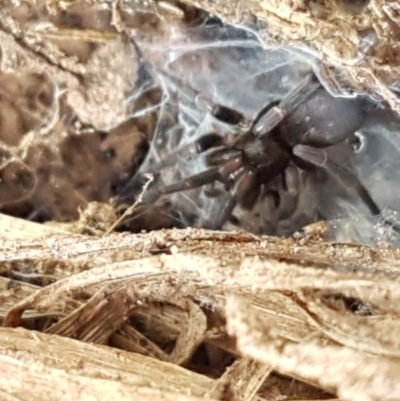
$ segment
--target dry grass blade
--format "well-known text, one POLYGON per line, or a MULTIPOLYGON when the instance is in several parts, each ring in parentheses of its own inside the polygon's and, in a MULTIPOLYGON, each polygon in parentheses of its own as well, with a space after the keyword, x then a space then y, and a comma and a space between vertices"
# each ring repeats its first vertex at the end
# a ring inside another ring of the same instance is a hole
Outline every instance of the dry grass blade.
POLYGON ((363 265, 354 271, 338 272, 331 269, 317 269, 311 266, 301 266, 291 263, 283 263, 275 261, 263 261, 256 258, 244 259, 239 269, 232 280, 235 284, 240 282, 243 287, 250 287, 254 290, 296 291, 307 289, 322 289, 326 291, 339 292, 348 297, 360 298, 365 302, 378 305, 381 310, 396 313, 400 312, 399 304, 400 296, 398 290, 400 279, 398 272, 389 273, 385 269, 365 272, 363 265), (255 275, 259 278, 255 284, 253 279, 255 275))
POLYGON ((211 393, 216 398, 221 399, 221 393, 225 393, 229 391, 234 399, 246 401, 257 400, 257 393, 271 372, 271 368, 265 364, 261 364, 250 359, 244 358, 239 358, 224 374, 218 381, 215 387, 211 393))
POLYGON ((33 285, 11 280, 0 276, 0 320, 3 318, 10 307, 15 304, 37 291, 40 287, 35 286, 33 285))
MULTIPOLYGON (((56 301, 72 293, 81 291, 94 284, 103 286, 91 299, 51 327, 47 332, 64 335, 83 340, 98 343, 105 343, 129 316, 129 312, 137 306, 137 302, 168 302, 176 305, 189 314, 168 360, 180 364, 184 363, 193 353, 202 340, 207 328, 206 318, 200 308, 189 300, 176 296, 176 288, 160 281, 164 279, 163 267, 168 272, 178 262, 170 258, 154 257, 152 258, 133 261, 129 264, 116 266, 112 270, 110 277, 110 266, 97 268, 57 282, 40 290, 17 305, 15 309, 4 320, 4 325, 9 325, 11 321, 19 323, 18 315, 28 308, 42 311, 51 309, 56 301), (159 275, 154 275, 158 267, 159 275), (108 323, 99 325, 104 320, 108 323), (117 279, 116 283, 108 283, 117 279), (157 291, 152 290, 156 285, 157 291)), ((183 263, 190 261, 199 264, 198 260, 189 257, 181 259, 183 263)))
POLYGON ((109 344, 114 347, 137 353, 155 358, 164 361, 168 361, 169 355, 165 352, 158 346, 154 342, 150 340, 143 334, 128 324, 124 324, 119 328, 118 333, 115 333, 110 337, 109 344))
POLYGON ((146 177, 147 179, 136 201, 128 208, 124 212, 108 229, 104 235, 108 235, 112 233, 121 223, 124 219, 133 213, 133 212, 136 208, 142 201, 142 199, 144 195, 148 189, 149 185, 153 182, 154 178, 152 175, 148 174, 146 177))
MULTIPOLYGON (((398 391, 394 378, 398 371, 399 349, 399 251, 351 245, 329 244, 311 233, 296 239, 284 239, 269 237, 256 238, 240 233, 218 233, 201 230, 174 230, 138 235, 114 235, 103 238, 74 237, 49 239, 21 244, 18 262, 22 266, 27 259, 31 267, 42 263, 42 259, 63 261, 62 255, 71 266, 86 266, 87 270, 62 278, 50 284, 16 295, 4 305, 10 307, 3 323, 9 326, 26 325, 25 316, 46 316, 52 319, 39 330, 97 343, 106 344, 192 368, 198 351, 204 349, 214 370, 206 371, 219 380, 211 380, 205 392, 196 394, 228 399, 234 396, 240 400, 264 400, 284 396, 288 399, 325 399, 335 394, 346 400, 358 400, 355 388, 362 386, 358 394, 368 400, 381 394, 378 388, 369 389, 375 368, 378 385, 388 390, 385 400, 398 391), (287 385, 284 378, 276 379, 273 370, 308 383, 287 385), (365 364, 366 370, 355 370, 356 363, 365 364), (238 355, 237 361, 226 370, 238 355), (298 389, 290 394, 289 388, 298 389)), ((10 272, 15 266, 15 256, 7 246, 0 251, 10 272)), ((6 294, 9 281, 5 280, 3 290, 6 294)))
POLYGON ((0 363, 4 371, 0 379, 0 396, 3 401, 39 401, 70 400, 85 401, 92 398, 101 401, 116 399, 123 401, 129 401, 133 399, 141 401, 194 401, 209 400, 209 398, 200 398, 146 388, 142 388, 115 380, 108 380, 77 375, 76 373, 67 373, 59 369, 49 368, 38 362, 32 361, 28 364, 9 356, 0 355, 0 363))
POLYGON ((215 384, 213 380, 201 375, 196 374, 172 364, 163 362, 136 354, 107 347, 97 346, 57 336, 50 335, 19 329, 13 330, 2 328, 0 332, 0 351, 3 356, 8 356, 16 359, 21 363, 28 365, 35 362, 43 365, 50 369, 57 369, 71 375, 75 373, 80 376, 94 379, 99 378, 106 380, 116 380, 127 385, 139 387, 152 387, 159 390, 203 396, 215 384))
MULTIPOLYGON (((102 266, 78 274, 59 281, 42 289, 13 307, 5 319, 4 324, 15 326, 19 324, 19 320, 25 310, 35 308, 41 310, 49 308, 59 299, 60 295, 80 291, 86 287, 115 282, 114 286, 121 285, 121 281, 146 282, 145 287, 142 294, 137 294, 138 298, 151 295, 151 279, 153 279, 155 285, 172 271, 181 270, 185 270, 187 266, 199 267, 208 264, 215 265, 214 259, 203 256, 185 255, 167 256, 163 255, 147 258, 116 264, 111 267, 110 265, 102 266)), ((176 290, 170 289, 170 296, 176 290)), ((122 287, 126 284, 122 282, 122 287)))
POLYGON ((324 335, 336 342, 360 351, 364 351, 379 355, 398 358, 400 357, 400 343, 399 339, 400 331, 400 322, 397 315, 385 314, 387 315, 378 315, 373 312, 364 316, 355 314, 347 310, 344 304, 341 300, 323 293, 312 294, 308 293, 301 296, 305 309, 312 317, 315 323, 324 335))
POLYGON ((0 213, 0 239, 14 240, 18 239, 21 240, 34 239, 47 236, 59 234, 62 235, 66 235, 66 232, 60 229, 46 226, 42 224, 34 223, 29 221, 8 216, 0 213))
POLYGON ((45 332, 70 337, 84 341, 99 344, 106 343, 111 335, 119 328, 126 318, 127 314, 127 299, 122 292, 108 293, 105 291, 98 291, 92 298, 79 308, 76 309, 65 318, 60 320, 45 332), (100 320, 105 323, 99 325, 100 320))
MULTIPOLYGON (((169 358, 170 361, 180 365, 188 361, 202 341, 207 329, 207 320, 205 315, 199 307, 188 299, 179 300, 179 297, 173 297, 177 298, 174 303, 179 306, 185 311, 187 312, 187 319, 184 320, 186 326, 182 327, 174 348, 169 358)), ((173 299, 166 298, 165 301, 172 303, 173 299)))
POLYGON ((329 391, 334 391, 344 400, 397 400, 400 396, 400 384, 398 378, 400 367, 400 363, 397 359, 379 358, 344 347, 336 346, 324 346, 311 340, 296 344, 285 341, 275 335, 274 328, 266 322, 262 322, 254 312, 249 313, 248 303, 237 297, 231 297, 227 303, 228 329, 231 335, 236 337, 238 347, 242 354, 263 363, 268 363, 273 368, 284 374, 317 384, 329 391))

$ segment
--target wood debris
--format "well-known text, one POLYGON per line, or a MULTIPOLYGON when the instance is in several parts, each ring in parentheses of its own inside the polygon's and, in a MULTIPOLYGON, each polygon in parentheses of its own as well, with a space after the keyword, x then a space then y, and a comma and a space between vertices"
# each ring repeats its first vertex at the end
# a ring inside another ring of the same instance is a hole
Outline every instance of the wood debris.
MULTIPOLYGON (((104 235, 117 220, 111 205, 92 202, 77 224, 46 226, 0 215, 0 343, 0 398, 6 400, 129 400, 220 401, 343 400, 390 401, 400 399, 400 250, 327 242, 329 231, 324 222, 312 226, 290 238, 259 237, 243 232, 218 232, 196 229, 155 231, 149 233, 104 235)), ((108 201, 120 175, 131 176, 140 163, 133 157, 144 150, 143 143, 151 140, 155 124, 151 115, 143 120, 130 119, 125 100, 135 78, 134 48, 129 43, 129 34, 156 36, 163 33, 164 23, 189 23, 202 18, 203 10, 190 8, 197 5, 229 22, 239 22, 260 28, 267 45, 291 44, 297 46, 307 43, 317 56, 316 71, 334 91, 349 85, 360 91, 372 91, 398 111, 398 6, 396 1, 370 0, 355 8, 343 0, 254 1, 203 0, 136 2, 137 16, 123 1, 99 2, 70 0, 64 2, 36 1, 33 25, 27 1, 17 3, 5 0, 0 11, 1 81, 8 99, 0 98, 1 108, 10 116, 0 133, 1 208, 9 212, 30 211, 39 203, 38 220, 55 216, 60 220, 75 220, 90 200, 108 201), (33 89, 34 107, 24 100, 29 88, 33 89), (75 28, 66 27, 62 19, 76 17, 75 28), (25 85, 16 85, 23 69, 25 85), (7 127, 17 134, 10 138, 7 127)))
MULTIPOLYGON (((122 400, 126 385, 140 393, 159 391, 166 397, 169 393, 217 399, 260 400, 281 399, 325 399, 336 396, 343 400, 373 399, 392 400, 399 393, 398 382, 400 347, 399 250, 373 248, 356 245, 327 243, 320 235, 326 232, 318 225, 293 238, 257 237, 244 233, 228 233, 199 230, 168 230, 137 235, 115 234, 106 237, 58 236, 22 242, 12 250, 12 241, 3 241, 0 256, 4 284, 1 291, 0 314, 3 324, 0 354, 11 371, 27 375, 31 372, 30 382, 37 382, 39 365, 43 380, 53 374, 66 382, 71 380, 70 395, 78 390, 83 382, 93 385, 99 380, 111 380, 122 400), (52 283, 26 284, 7 277, 29 265, 33 274, 44 274, 43 260, 55 273, 52 283), (135 372, 133 360, 141 360, 142 366, 154 366, 154 371, 135 372), (161 381, 155 378, 169 366, 169 374, 161 381), (291 377, 294 383, 285 390, 284 377, 291 377), (129 369, 120 364, 132 359, 129 369), (49 356, 57 353, 57 366, 49 356)), ((0 382, 0 389, 7 395, 19 393, 17 387, 10 386, 6 375, 0 382)))

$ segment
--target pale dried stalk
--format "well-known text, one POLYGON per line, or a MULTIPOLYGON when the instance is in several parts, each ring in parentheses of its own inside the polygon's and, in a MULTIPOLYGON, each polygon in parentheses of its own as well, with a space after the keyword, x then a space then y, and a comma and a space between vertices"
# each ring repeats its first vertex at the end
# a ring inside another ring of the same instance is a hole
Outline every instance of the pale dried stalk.
MULTIPOLYGON (((326 364, 322 358, 314 361, 319 364, 314 373, 300 360, 294 366, 278 363, 282 347, 296 353, 304 345, 319 351, 338 368, 354 359, 367 364, 367 378, 371 379, 373 367, 389 366, 386 371, 394 372, 400 359, 399 280, 399 251, 350 245, 327 244, 311 230, 298 239, 258 238, 240 233, 218 233, 201 230, 174 230, 140 235, 115 235, 102 239, 78 237, 21 244, 21 251, 34 263, 41 263, 41 254, 58 261, 62 254, 72 264, 82 264, 83 260, 91 269, 62 279, 35 292, 26 292, 24 298, 15 297, 5 319, 5 325, 19 325, 24 312, 55 316, 58 322, 48 328, 50 332, 103 343, 109 340, 114 344, 176 363, 185 363, 202 341, 248 358, 233 366, 218 383, 214 382, 209 389, 214 397, 235 393, 243 400, 257 400, 256 391, 272 368, 330 391, 335 391, 345 399, 358 399, 349 395, 358 382, 362 388, 361 395, 369 395, 363 370, 354 370, 353 382, 340 383, 331 378, 325 380, 326 364), (159 333, 165 331, 165 341, 177 340, 175 349, 169 355, 146 339, 144 333, 134 333, 127 319, 136 311, 138 315, 151 320, 157 313, 157 305, 169 305, 170 309, 165 317, 159 308, 157 323, 159 333), (363 316, 352 313, 346 308, 340 294, 358 298, 374 316, 363 316), (253 354, 245 347, 249 332, 268 342, 267 352, 261 344, 261 356, 255 357, 257 347, 251 348, 253 354), (244 319, 243 315, 249 319, 247 331, 238 331, 235 319, 244 319), (227 337, 223 326, 224 316, 228 319, 228 327, 233 337, 227 337), (132 346, 134 340, 142 340, 142 349, 132 346), (231 296, 241 296, 234 305, 230 303, 231 296), (153 251, 168 253, 151 257, 153 251), (253 329, 253 319, 259 325, 253 329), (206 321, 205 313, 213 318, 206 321), (173 308, 179 309, 181 313, 174 313, 173 308), (272 356, 274 364, 267 362, 272 356), (255 358, 261 365, 251 362, 255 358), (238 347, 232 342, 235 337, 238 347), (375 305, 369 309, 367 303, 375 305)), ((13 256, 9 246, 0 253, 11 263, 13 256)), ((389 391, 397 391, 390 382, 389 391)))
POLYGON ((258 363, 251 359, 243 358, 239 358, 224 374, 218 381, 210 395, 216 398, 221 398, 221 391, 228 391, 223 387, 228 385, 228 389, 236 400, 250 401, 259 399, 256 394, 272 371, 268 365, 258 363))
MULTIPOLYGON (((380 310, 398 311, 400 298, 398 291, 400 277, 393 278, 383 273, 368 274, 357 272, 341 273, 273 261, 261 261, 254 258, 243 258, 228 265, 222 260, 204 256, 178 254, 176 255, 164 255, 96 268, 59 281, 42 289, 15 305, 5 317, 4 324, 14 326, 19 324, 22 313, 27 309, 42 311, 50 309, 60 296, 65 297, 77 291, 95 286, 105 294, 118 294, 130 300, 128 304, 134 305, 135 299, 151 301, 179 303, 175 298, 178 293, 183 301, 186 297, 193 299, 213 298, 234 292, 247 295, 258 294, 257 301, 265 304, 269 296, 260 297, 267 290, 297 292, 313 289, 342 293, 348 296, 356 297, 379 306, 380 310), (258 277, 258 281, 254 281, 253 277, 258 277)), ((364 319, 364 325, 359 317, 358 326, 365 337, 363 344, 369 352, 394 356, 398 355, 400 345, 395 338, 376 334, 369 320, 364 319), (367 339, 370 335, 372 343, 367 339)), ((310 312, 303 305, 302 331, 308 326, 317 328, 336 341, 340 340, 339 327, 329 327, 328 322, 314 317, 317 310, 310 303, 310 312)), ((379 322, 381 327, 390 327, 392 332, 400 329, 400 323, 389 316, 379 322)), ((293 304, 293 311, 285 310, 285 316, 293 315, 297 319, 301 318, 301 312, 298 305, 293 304)), ((343 342, 357 347, 358 343, 345 335, 346 329, 340 334, 343 342)), ((278 325, 277 329, 291 334, 287 321, 282 326, 278 325)), ((281 305, 289 306, 291 301, 281 295, 281 305)), ((338 312, 331 311, 332 317, 337 319, 338 312)), ((278 303, 269 307, 276 310, 278 303)), ((351 333, 351 324, 346 330, 351 333)))
POLYGON ((123 221, 130 215, 131 215, 136 208, 142 201, 143 197, 148 189, 149 185, 153 182, 154 178, 152 174, 147 174, 145 177, 147 180, 143 186, 143 187, 139 195, 136 200, 110 227, 106 232, 104 235, 108 235, 112 233, 121 223, 123 221))
POLYGON ((108 401, 113 398, 122 401, 130 401, 134 399, 140 401, 193 401, 210 400, 210 398, 199 398, 187 395, 172 393, 149 388, 142 388, 115 380, 108 380, 78 375, 74 373, 67 373, 59 369, 49 368, 38 362, 32 360, 28 365, 10 356, 0 355, 0 362, 3 371, 0 380, 0 396, 3 401, 60 401, 69 400, 86 401, 92 399, 100 401, 108 401))
POLYGON ((24 240, 35 239, 58 234, 65 236, 67 232, 61 229, 53 227, 46 226, 42 224, 32 222, 14 217, 9 216, 0 213, 0 239, 13 240, 24 240))
POLYGON ((62 276, 104 264, 147 257, 155 253, 175 251, 196 254, 216 254, 228 259, 238 259, 238 245, 244 255, 284 260, 305 265, 325 267, 341 270, 363 269, 372 271, 376 270, 396 273, 400 268, 400 250, 374 248, 352 244, 331 244, 312 234, 296 239, 291 238, 263 237, 258 238, 246 233, 224 233, 193 229, 185 230, 168 230, 136 235, 127 235, 115 234, 101 238, 73 235, 58 238, 53 237, 29 242, 0 241, 0 269, 7 264, 21 263, 26 260, 36 261, 37 270, 43 274, 48 273, 48 269, 62 276))
POLYGON ((150 340, 144 335, 137 330, 132 327, 128 324, 124 324, 119 328, 118 333, 114 333, 110 338, 109 343, 111 346, 126 350, 132 352, 151 357, 163 361, 168 361, 169 355, 165 352, 152 341, 150 340))
POLYGON ((273 327, 266 322, 261 322, 256 313, 249 313, 248 304, 237 297, 231 297, 227 303, 228 327, 229 332, 236 337, 239 350, 247 357, 253 358, 261 363, 267 363, 273 368, 284 374, 314 383, 329 391, 334 391, 344 400, 361 400, 372 401, 379 400, 386 401, 398 399, 400 395, 400 383, 398 379, 400 370, 400 363, 398 359, 384 358, 378 358, 346 347, 321 345, 314 341, 306 341, 296 344, 285 341, 275 334, 273 327))
POLYGON ((122 383, 132 386, 153 388, 159 390, 203 396, 214 384, 214 380, 179 367, 175 365, 129 352, 126 352, 109 347, 98 346, 61 337, 20 329, 14 329, 0 328, 0 354, 14 358, 24 364, 38 363, 50 369, 57 369, 71 375, 84 376, 95 379, 117 380, 122 383))
POLYGON ((364 351, 378 355, 400 358, 400 323, 397 316, 389 314, 382 316, 359 316, 347 311, 343 308, 339 314, 337 310, 332 309, 322 301, 323 293, 320 299, 319 294, 306 293, 308 294, 301 294, 305 309, 313 316, 315 322, 324 335, 336 342, 360 351, 364 351))
POLYGON ((13 281, 4 277, 0 277, 0 320, 2 319, 10 307, 18 302, 23 299, 37 291, 40 287, 20 282, 13 281))

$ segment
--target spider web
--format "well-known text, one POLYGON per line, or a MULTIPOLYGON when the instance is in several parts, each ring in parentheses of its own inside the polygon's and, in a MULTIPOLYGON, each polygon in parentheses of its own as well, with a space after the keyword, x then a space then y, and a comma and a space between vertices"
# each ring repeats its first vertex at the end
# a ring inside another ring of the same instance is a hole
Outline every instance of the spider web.
MULTIPOLYGON (((156 174, 159 184, 170 184, 207 169, 205 158, 193 153, 189 156, 178 151, 211 131, 225 136, 232 132, 232 127, 218 121, 196 105, 194 97, 188 96, 187 88, 242 113, 249 119, 253 119, 262 108, 273 100, 278 100, 293 89, 315 67, 313 58, 298 49, 287 47, 266 48, 255 31, 222 24, 218 22, 195 28, 188 28, 183 32, 175 31, 172 42, 140 43, 148 58, 158 60, 154 67, 150 65, 151 72, 141 84, 142 89, 156 84, 163 89, 163 98, 159 107, 158 121, 149 153, 138 174, 156 174), (173 82, 157 72, 157 68, 162 68, 178 78, 179 82, 173 82), (163 166, 163 162, 173 153, 177 155, 173 165, 163 166)), ((261 197, 252 212, 247 212, 237 207, 234 212, 237 221, 233 224, 226 224, 223 228, 230 229, 240 227, 257 233, 290 234, 324 215, 330 218, 335 237, 345 240, 371 243, 381 239, 371 234, 386 219, 369 217, 364 206, 357 197, 340 187, 338 183, 317 174, 311 177, 303 176, 303 187, 297 208, 290 216, 284 216, 261 197)), ((400 126, 398 118, 391 112, 383 117, 380 110, 372 110, 369 118, 358 135, 363 145, 352 157, 360 176, 380 205, 389 210, 400 207, 394 200, 400 197, 381 188, 388 182, 393 166, 390 162, 382 163, 383 148, 389 147, 398 155, 399 141, 394 134, 400 126), (384 123, 388 119, 392 121, 391 127, 384 123), (386 135, 378 139, 379 146, 375 143, 382 132, 386 135)), ((207 221, 228 198, 221 184, 217 183, 212 188, 214 196, 209 196, 210 186, 184 191, 169 195, 169 209, 164 213, 173 213, 180 226, 207 225, 207 221)), ((331 152, 339 161, 344 148, 340 147, 331 152)))

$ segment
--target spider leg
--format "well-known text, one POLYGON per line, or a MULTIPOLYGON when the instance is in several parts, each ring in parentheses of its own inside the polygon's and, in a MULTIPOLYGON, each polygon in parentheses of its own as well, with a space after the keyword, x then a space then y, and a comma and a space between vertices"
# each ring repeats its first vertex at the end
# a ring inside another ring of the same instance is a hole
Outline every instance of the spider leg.
POLYGON ((237 125, 250 126, 250 121, 242 113, 231 108, 217 103, 211 99, 202 94, 197 90, 177 77, 165 70, 160 68, 156 71, 165 78, 179 90, 179 93, 191 101, 195 100, 196 106, 210 113, 214 117, 220 121, 232 125, 237 125))
POLYGON ((167 185, 160 188, 159 191, 162 194, 168 194, 184 190, 199 188, 200 187, 207 184, 221 179, 221 174, 218 168, 214 167, 200 173, 192 175, 187 178, 180 181, 174 184, 167 185))
POLYGON ((209 169, 200 173, 192 175, 176 183, 161 187, 158 191, 162 194, 166 194, 176 192, 183 190, 194 189, 213 182, 218 181, 224 182, 228 186, 229 182, 236 179, 236 173, 241 167, 243 162, 240 151, 230 150, 222 151, 218 148, 207 156, 212 161, 214 161, 209 169), (214 162, 221 161, 222 165, 214 162), (213 158, 214 154, 217 158, 216 160, 213 158))
POLYGON ((227 202, 223 202, 221 207, 216 209, 214 218, 210 217, 208 221, 213 222, 207 226, 207 228, 216 230, 221 228, 225 222, 229 219, 233 210, 236 206, 248 193, 254 186, 256 182, 256 172, 253 170, 245 168, 241 168, 236 177, 235 183, 232 189, 231 189, 229 198, 227 202))
POLYGON ((281 177, 277 184, 277 190, 278 198, 277 207, 279 207, 276 213, 278 216, 278 220, 287 219, 294 215, 299 203, 299 196, 301 192, 302 188, 302 184, 300 176, 300 172, 298 167, 291 163, 282 173, 281 177))
MULTIPOLYGON (((160 197, 160 196, 186 190, 198 188, 202 186, 222 179, 220 169, 216 167, 212 167, 212 168, 197 174, 192 175, 176 183, 157 187, 157 184, 151 186, 143 195, 140 204, 150 204, 156 202, 160 197)), ((144 184, 143 177, 141 174, 133 178, 124 189, 124 190, 119 196, 117 200, 119 204, 129 203, 133 202, 132 195, 139 193, 144 184)))
POLYGON ((159 162, 154 164, 149 170, 150 173, 158 172, 165 168, 176 165, 180 160, 185 159, 187 160, 193 157, 206 152, 213 148, 218 149, 222 149, 223 139, 220 135, 213 133, 205 135, 198 139, 180 147, 176 150, 169 154, 169 155, 159 162))
MULTIPOLYGON (((204 152, 210 151, 210 154, 218 150, 223 149, 220 145, 222 144, 223 138, 217 134, 210 133, 178 149, 159 162, 155 162, 148 166, 145 172, 154 175, 154 181, 144 197, 147 202, 154 202, 159 197, 160 193, 155 190, 158 180, 159 173, 164 169, 178 164, 182 158, 187 160, 204 152)), ((117 203, 132 203, 134 199, 135 195, 139 193, 144 184, 144 175, 139 173, 133 177, 130 181, 126 183, 123 189, 118 196, 117 203)))
POLYGON ((140 204, 147 204, 152 203, 157 201, 160 196, 159 192, 155 188, 155 184, 159 180, 158 174, 149 174, 152 178, 152 182, 146 189, 146 191, 142 192, 147 183, 148 179, 145 174, 138 173, 125 184, 123 188, 117 196, 113 198, 112 202, 116 209, 121 211, 133 204, 138 198, 138 196, 141 196, 141 200, 140 204))
POLYGON ((325 169, 329 173, 337 177, 347 186, 354 189, 358 195, 370 211, 372 215, 380 215, 381 210, 372 197, 367 189, 360 180, 357 175, 353 173, 346 168, 335 163, 330 162, 328 158, 325 150, 306 145, 296 145, 293 149, 293 154, 297 157, 317 167, 325 169))
MULTIPOLYGON (((228 160, 219 167, 212 167, 205 171, 191 176, 177 183, 161 187, 158 191, 162 194, 168 194, 184 190, 198 188, 204 185, 219 181, 225 183, 227 191, 229 189, 229 197, 226 202, 222 202, 220 207, 216 208, 215 217, 209 219, 208 221, 213 223, 207 225, 208 228, 219 229, 230 216, 237 203, 246 197, 256 182, 256 171, 247 168, 243 166, 243 160, 240 152, 232 151, 228 160)), ((218 150, 215 155, 220 156, 218 150)))
POLYGON ((289 114, 301 104, 307 100, 321 85, 316 79, 313 74, 309 74, 294 90, 291 91, 277 104, 262 110, 256 119, 252 129, 253 134, 257 137, 263 137, 267 135, 283 121, 286 117, 289 114))
POLYGON ((296 166, 294 165, 290 165, 283 171, 282 178, 282 184, 285 191, 292 197, 293 197, 297 196, 300 192, 300 181, 299 172, 296 166))

